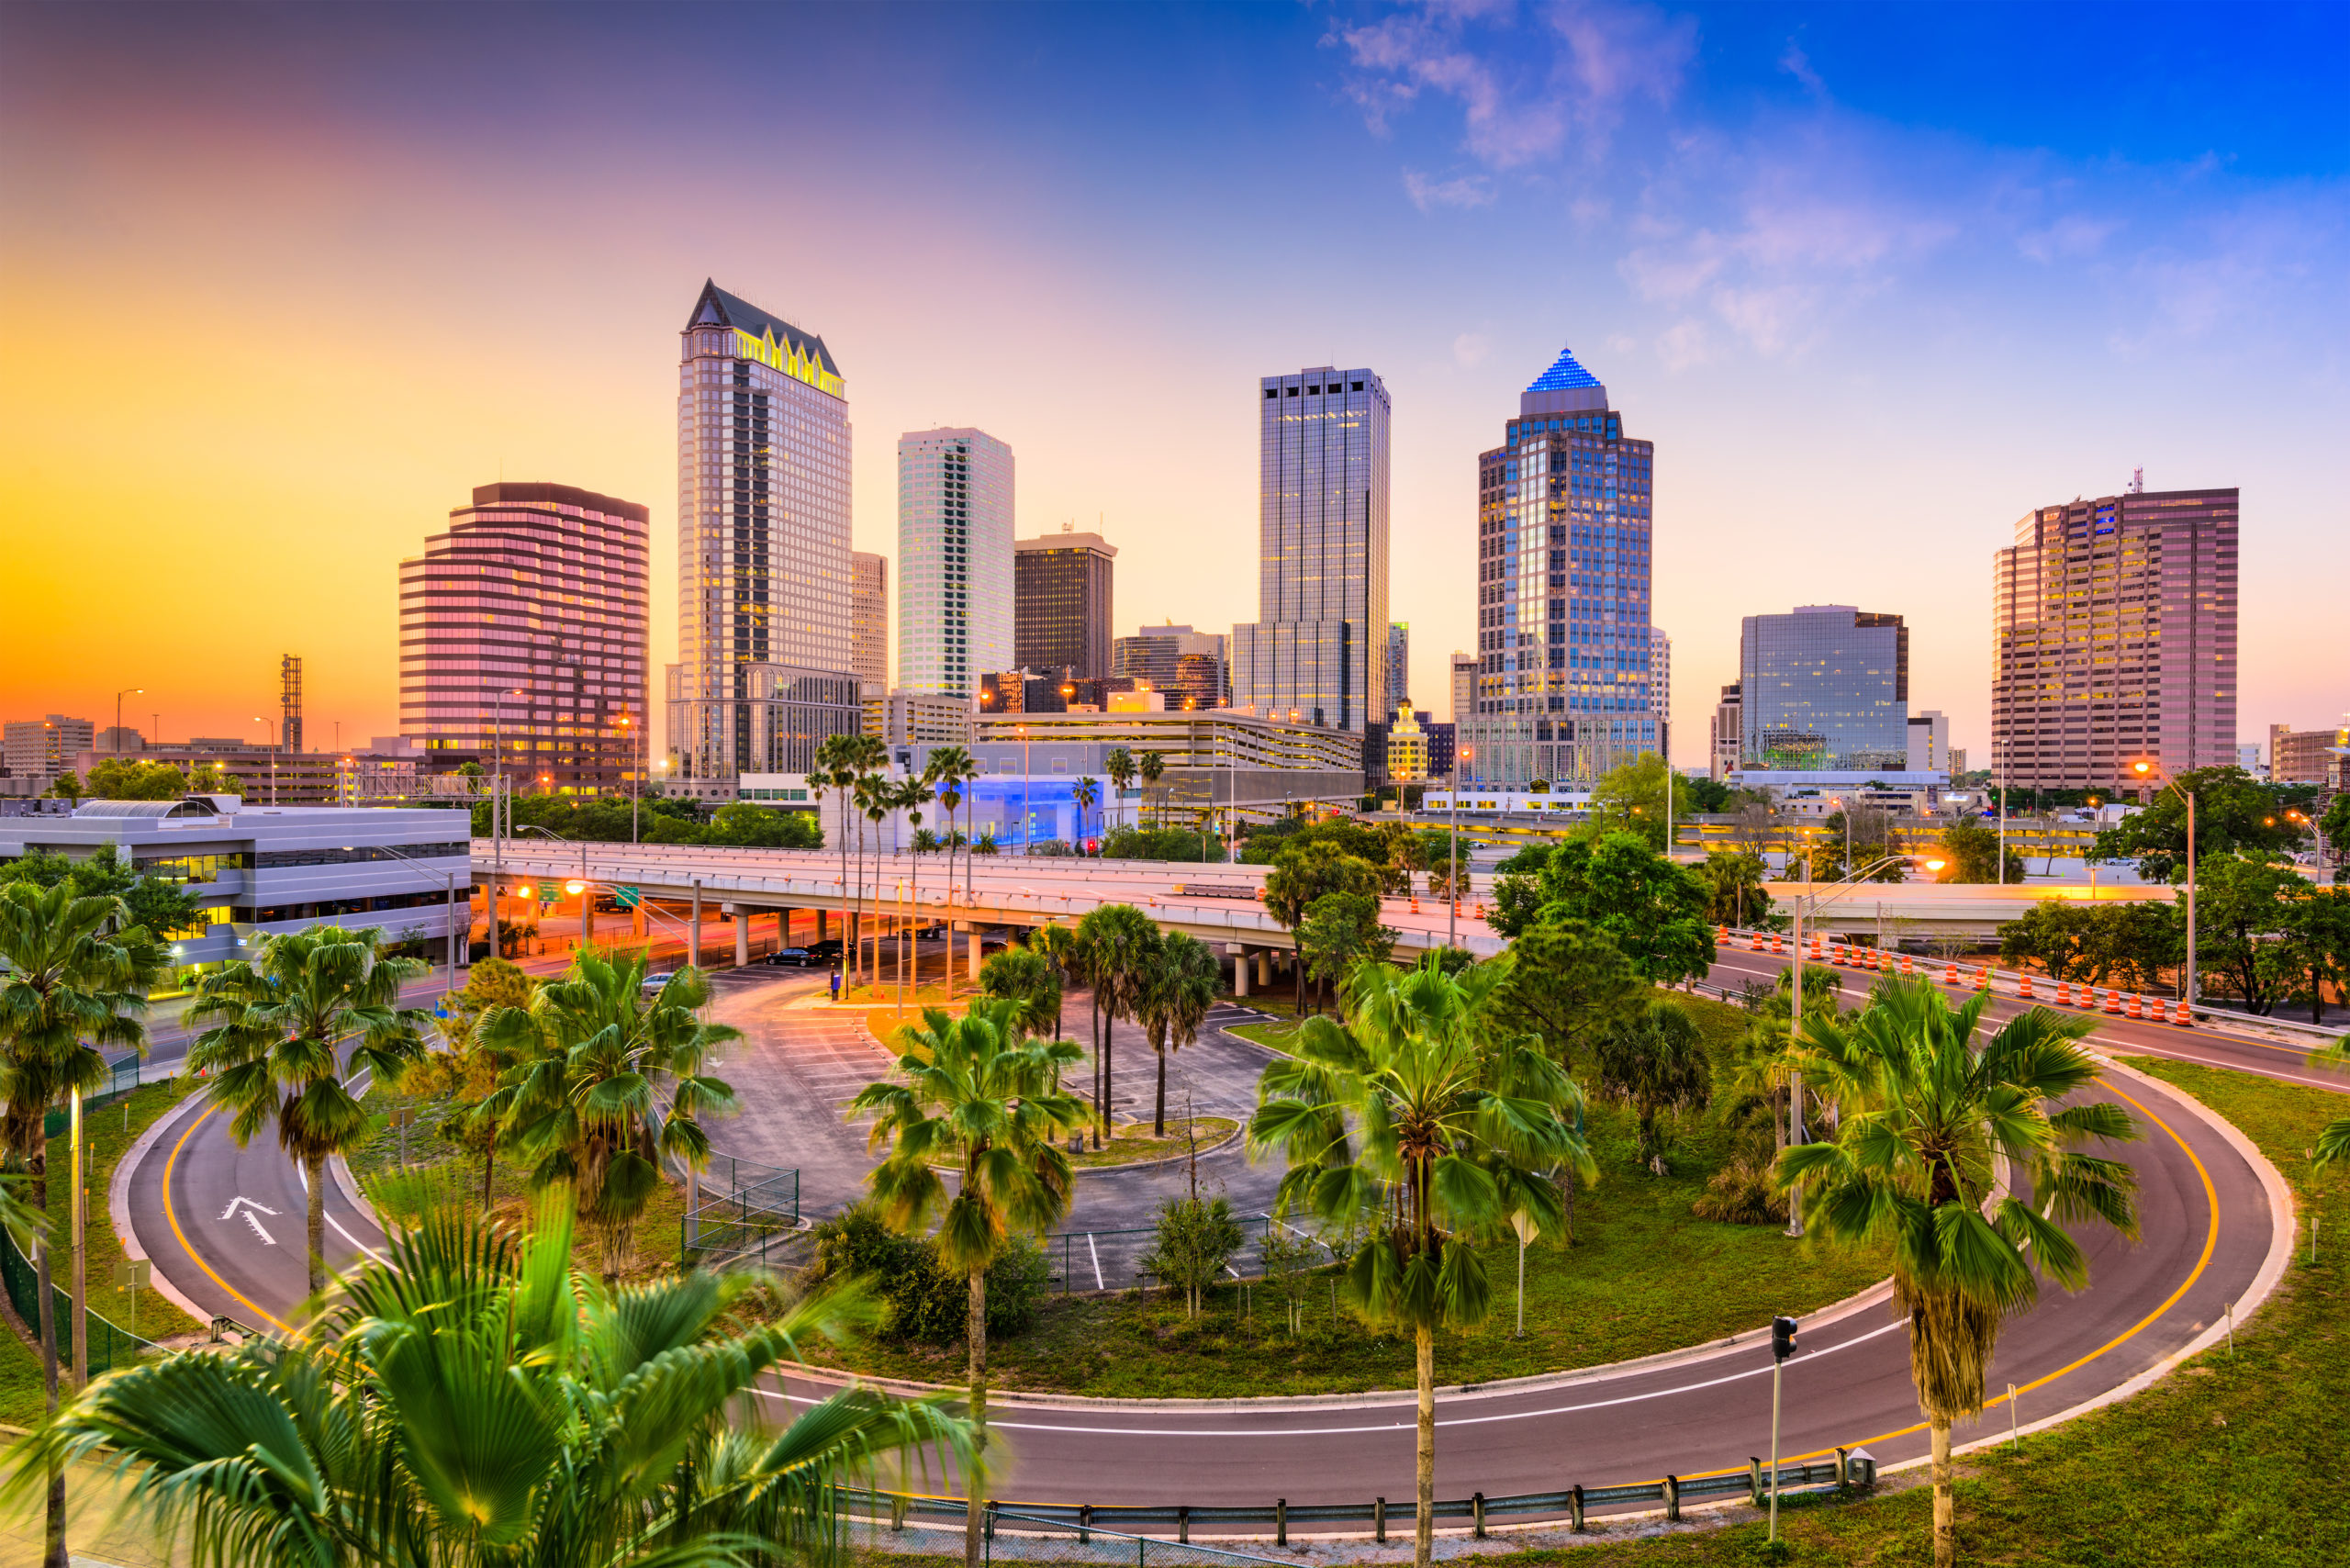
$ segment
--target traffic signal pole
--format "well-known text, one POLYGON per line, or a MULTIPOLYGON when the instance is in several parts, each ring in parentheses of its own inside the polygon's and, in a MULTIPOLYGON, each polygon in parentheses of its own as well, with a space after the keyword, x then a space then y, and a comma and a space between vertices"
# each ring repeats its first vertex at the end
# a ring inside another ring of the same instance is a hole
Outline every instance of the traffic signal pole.
POLYGON ((1772 1430, 1770 1445, 1771 1479, 1767 1541, 1776 1543, 1780 1485, 1779 1444, 1781 1416, 1781 1394, 1784 1362, 1796 1350, 1796 1321, 1791 1317, 1775 1316, 1773 1321, 1774 1373, 1772 1430))

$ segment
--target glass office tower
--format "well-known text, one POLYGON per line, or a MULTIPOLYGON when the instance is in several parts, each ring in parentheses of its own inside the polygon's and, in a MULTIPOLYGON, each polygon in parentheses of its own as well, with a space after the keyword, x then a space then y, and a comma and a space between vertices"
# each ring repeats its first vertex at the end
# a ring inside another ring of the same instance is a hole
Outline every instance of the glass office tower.
POLYGON ((1521 395, 1520 414, 1505 425, 1505 444, 1479 456, 1478 657, 1472 711, 1457 714, 1462 780, 1500 788, 1522 787, 1534 779, 1585 784, 1661 745, 1660 721, 1652 704, 1651 616, 1652 442, 1627 438, 1603 384, 1564 350, 1555 363, 1521 395))
POLYGON ((1073 670, 1081 678, 1096 678, 1111 673, 1113 655, 1112 625, 1115 549, 1095 532, 1079 532, 1066 523, 1060 532, 1015 542, 1013 562, 1014 599, 1013 666, 1039 670, 1073 670))
POLYGON ((731 800, 743 772, 804 772, 823 738, 860 728, 857 683, 851 666, 850 431, 843 377, 822 341, 706 282, 684 330, 679 397, 679 664, 669 667, 667 702, 670 789, 697 798, 731 800))
POLYGON ((900 531, 898 688, 909 691, 975 695, 981 677, 1010 666, 1013 636, 1013 454, 1006 443, 975 428, 945 428, 902 435, 898 444, 900 531))
POLYGON ((1774 771, 1905 771, 1908 754, 1908 636, 1901 616, 1861 611, 1852 606, 1799 606, 1791 613, 1744 617, 1741 629, 1740 700, 1743 767, 1774 771))
POLYGON ((1260 380, 1260 486, 1259 621, 1233 628, 1232 675, 1237 704, 1358 734, 1379 718, 1387 695, 1390 398, 1381 380, 1371 370, 1320 367, 1260 380))

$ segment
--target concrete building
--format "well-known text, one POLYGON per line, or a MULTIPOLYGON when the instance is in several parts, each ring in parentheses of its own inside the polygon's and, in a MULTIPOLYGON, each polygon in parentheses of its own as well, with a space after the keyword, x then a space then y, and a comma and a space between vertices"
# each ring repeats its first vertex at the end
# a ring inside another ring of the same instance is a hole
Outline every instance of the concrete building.
POLYGON ((668 789, 698 799, 733 800, 739 773, 805 771, 829 734, 856 733, 861 723, 857 678, 851 668, 851 431, 843 375, 822 340, 707 283, 681 335, 679 422, 679 662, 667 671, 668 789))
POLYGON ((2350 747, 2350 727, 2299 731, 2283 724, 2271 724, 2268 731, 2269 777, 2275 782, 2341 787, 2342 756, 2338 748, 2350 747))
POLYGON ((950 693, 908 691, 901 689, 864 698, 865 733, 882 741, 894 756, 909 746, 940 746, 968 744, 973 734, 975 699, 950 693))
POLYGON ((1133 636, 1114 640, 1111 673, 1164 692, 1179 706, 1188 700, 1194 706, 1206 709, 1230 705, 1233 698, 1224 634, 1197 633, 1191 625, 1144 626, 1133 636))
POLYGON ((180 969, 208 969, 252 953, 263 936, 327 923, 378 927, 393 938, 415 938, 436 964, 444 958, 448 932, 458 931, 460 959, 472 918, 469 817, 458 810, 265 806, 227 796, 192 796, 178 801, 84 801, 70 814, 0 818, 0 860, 40 851, 87 859, 109 844, 144 875, 177 883, 200 902, 200 913, 188 929, 162 934, 180 969))
POLYGON ((875 688, 887 692, 890 671, 890 617, 889 559, 874 552, 851 552, 851 644, 850 671, 868 696, 875 688))
POLYGON ((1013 622, 1012 666, 1071 671, 1081 678, 1113 674, 1112 637, 1115 548, 1094 532, 1079 532, 1067 523, 1059 533, 1015 542, 1013 559, 1013 622))
POLYGON ((1387 693, 1386 655, 1389 601, 1390 398, 1376 374, 1366 368, 1344 370, 1325 366, 1260 380, 1260 517, 1259 620, 1234 627, 1231 658, 1235 702, 1265 712, 1295 713, 1301 722, 1360 734, 1381 716, 1387 693))
POLYGON ((1862 611, 1850 605, 1799 606, 1794 612, 1744 617, 1740 643, 1741 767, 1795 771, 1902 769, 1908 762, 1908 630, 1899 615, 1862 611))
POLYGON ((1475 655, 1454 652, 1449 660, 1449 719, 1457 723, 1473 711, 1480 659, 1475 655))
POLYGON ((451 510, 447 531, 427 537, 423 554, 400 564, 401 728, 422 745, 426 771, 452 771, 469 760, 522 781, 512 787, 568 795, 626 794, 643 784, 653 743, 647 734, 649 642, 649 511, 644 506, 559 483, 502 482, 474 487, 471 505, 451 510))
POLYGON ((1448 779, 1452 776, 1456 756, 1457 725, 1451 722, 1432 722, 1422 718, 1421 724, 1426 734, 1428 755, 1428 778, 1433 779, 1448 779))
POLYGON ((95 749, 95 727, 93 721, 52 713, 39 719, 6 722, 5 728, 5 756, 11 778, 39 779, 39 790, 46 790, 58 776, 72 769, 73 757, 95 749))
POLYGON ((140 754, 147 749, 146 737, 133 727, 111 725, 95 730, 91 749, 99 756, 120 756, 140 754))
POLYGON ((1967 771, 1966 752, 1964 748, 1952 747, 1949 751, 1949 767, 1953 781, 1962 774, 1967 771))
POLYGON ((1657 750, 1671 765, 1671 638, 1662 628, 1651 625, 1648 678, 1650 697, 1650 711, 1657 724, 1657 750))
POLYGON ((1386 700, 1382 711, 1390 714, 1410 705, 1409 645, 1408 622, 1395 622, 1389 624, 1386 656, 1386 700))
POLYGON ((898 444, 899 540, 898 687, 907 690, 974 694, 981 673, 1010 667, 1013 661, 1014 466, 1010 446, 973 428, 943 428, 901 435, 898 444))
POLYGON ((1734 682, 1721 687, 1710 730, 1711 739, 1708 776, 1719 782, 1742 765, 1741 684, 1734 682))
POLYGON ((2234 763, 2236 744, 2238 490, 2232 488, 2145 493, 2134 483, 2125 493, 2035 509, 2016 523, 2014 543, 1995 556, 1992 781, 2017 789, 2143 790, 2132 764, 2150 758, 2167 775, 2234 763))
POLYGON ((1386 733, 1385 773, 1389 781, 1399 785, 1424 783, 1430 778, 1427 736, 1418 715, 1407 705, 1398 707, 1386 733))
POLYGON ((1940 711, 1927 710, 1908 716, 1908 745, 1904 763, 1908 771, 1950 773, 1949 721, 1940 711))
POLYGON ((1477 488, 1479 673, 1472 711, 1460 718, 1464 778, 1493 788, 1521 787, 1534 779, 1588 784, 1617 766, 1659 749, 1662 739, 1650 689, 1653 444, 1627 438, 1603 385, 1566 350, 1521 396, 1518 414, 1505 423, 1505 444, 1480 454, 1477 488))

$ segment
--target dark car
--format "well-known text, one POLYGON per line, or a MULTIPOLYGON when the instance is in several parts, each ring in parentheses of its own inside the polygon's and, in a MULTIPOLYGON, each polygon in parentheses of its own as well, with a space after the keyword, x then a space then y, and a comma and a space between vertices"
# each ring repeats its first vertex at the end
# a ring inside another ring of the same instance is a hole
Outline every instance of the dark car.
POLYGON ((845 951, 845 943, 842 939, 827 937, 810 945, 806 949, 817 962, 832 961, 841 957, 845 951))
POLYGON ((771 966, 808 968, 825 961, 807 948, 785 947, 767 956, 761 962, 771 966))

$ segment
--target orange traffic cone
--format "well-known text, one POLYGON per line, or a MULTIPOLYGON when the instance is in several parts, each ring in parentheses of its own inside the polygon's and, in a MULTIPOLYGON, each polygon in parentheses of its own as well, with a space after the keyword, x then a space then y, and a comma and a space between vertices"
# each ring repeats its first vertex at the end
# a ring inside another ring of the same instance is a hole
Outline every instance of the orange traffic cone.
POLYGON ((2118 990, 2109 989, 2106 994, 2106 1001, 2103 1012, 2110 1015, 2121 1015, 2122 1012, 2121 994, 2118 990))
POLYGON ((1987 967, 1981 967, 1977 969, 1975 984, 1978 990, 1986 990, 1990 988, 1990 974, 1987 967))
POLYGON ((1959 969, 1954 961, 1948 961, 1944 983, 1951 986, 1955 986, 1959 984, 1959 969))
POLYGON ((2027 1002, 2034 1000, 2034 991, 2032 977, 2029 972, 2024 972, 2020 975, 2021 998, 2027 1002))
POLYGON ((2144 1015, 2143 1010, 2143 999, 2139 993, 2132 993, 2129 999, 2127 1015, 2132 1019, 2142 1019, 2144 1015))
POLYGON ((2072 999, 2069 981, 2058 980, 2056 1002, 2061 1006, 2070 1006, 2072 999))
POLYGON ((1771 951, 1775 957, 1784 953, 1785 939, 1782 934, 1774 933, 1772 938, 1771 951))

